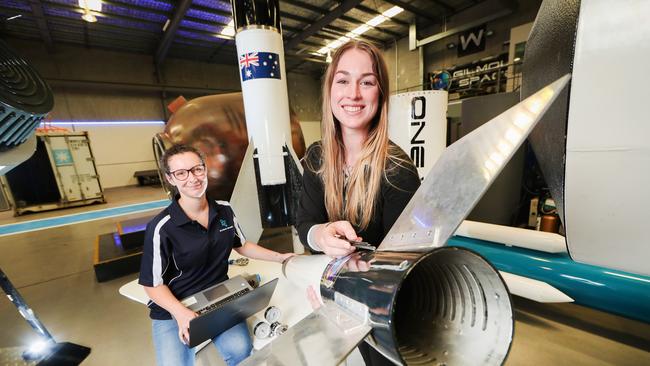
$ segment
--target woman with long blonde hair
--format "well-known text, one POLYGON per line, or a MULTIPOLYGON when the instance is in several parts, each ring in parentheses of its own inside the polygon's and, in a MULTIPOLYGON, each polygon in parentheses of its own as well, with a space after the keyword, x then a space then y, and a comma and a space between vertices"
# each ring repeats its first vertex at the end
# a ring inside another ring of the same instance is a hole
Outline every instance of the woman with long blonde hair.
MULTIPOLYGON (((361 41, 350 41, 336 50, 324 77, 322 93, 322 140, 311 145, 305 156, 305 170, 298 214, 297 227, 301 240, 310 250, 338 257, 350 255, 356 249, 348 242, 364 240, 377 246, 381 242, 418 187, 420 182, 415 166, 404 152, 388 139, 388 114, 389 84, 386 64, 379 50, 371 44, 361 41)), ((363 343, 359 348, 367 365, 392 364, 386 358, 363 343)))

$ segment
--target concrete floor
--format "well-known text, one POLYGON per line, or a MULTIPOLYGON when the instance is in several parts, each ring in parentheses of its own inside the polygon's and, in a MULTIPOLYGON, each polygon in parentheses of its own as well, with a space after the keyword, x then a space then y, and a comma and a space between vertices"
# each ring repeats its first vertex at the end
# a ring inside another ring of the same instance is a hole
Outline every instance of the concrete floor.
MULTIPOLYGON (((92 266, 93 246, 96 235, 113 231, 118 221, 144 215, 139 214, 90 222, 22 234, 0 237, 0 266, 49 330, 57 340, 73 342, 91 347, 93 351, 83 365, 154 365, 154 359, 147 308, 117 294, 119 287, 135 278, 136 274, 100 284, 96 282, 92 266)), ((633 321, 575 305, 543 305, 515 298, 516 314, 515 336, 506 365, 650 365, 650 325, 633 321)), ((16 219, 8 215, 0 215, 0 224, 29 220, 164 198, 160 188, 130 187, 106 192, 108 204, 29 215, 16 219)), ((0 348, 27 345, 35 334, 3 295, 0 300, 0 348)))

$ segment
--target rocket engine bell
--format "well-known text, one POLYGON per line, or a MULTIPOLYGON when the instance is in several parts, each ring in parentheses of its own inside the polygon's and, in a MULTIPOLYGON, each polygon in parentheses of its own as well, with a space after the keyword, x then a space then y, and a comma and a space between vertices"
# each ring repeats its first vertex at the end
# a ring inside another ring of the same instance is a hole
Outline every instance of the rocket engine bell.
POLYGON ((388 252, 364 252, 330 262, 322 260, 321 256, 293 257, 284 267, 285 277, 305 288, 311 280, 305 277, 305 267, 317 268, 314 272, 321 271, 320 292, 326 307, 335 304, 372 327, 372 335, 365 340, 396 364, 459 365, 498 365, 503 363, 509 351, 514 331, 513 309, 508 291, 497 270, 480 256, 471 251, 453 247, 442 247, 426 253, 388 252), (360 261, 369 263, 368 271, 360 271, 353 263, 360 261))

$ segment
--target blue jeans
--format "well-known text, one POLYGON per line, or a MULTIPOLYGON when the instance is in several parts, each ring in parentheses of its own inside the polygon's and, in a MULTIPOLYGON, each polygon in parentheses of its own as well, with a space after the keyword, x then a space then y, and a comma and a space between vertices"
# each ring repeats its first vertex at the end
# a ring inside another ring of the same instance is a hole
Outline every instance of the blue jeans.
MULTIPOLYGON (((182 343, 179 338, 177 322, 173 319, 169 320, 154 320, 152 322, 152 327, 153 341, 156 354, 157 366, 194 366, 195 350, 182 343)), ((251 339, 246 322, 241 322, 221 334, 212 340, 213 343, 228 366, 233 366, 238 364, 250 355, 252 348, 252 344, 251 339)))

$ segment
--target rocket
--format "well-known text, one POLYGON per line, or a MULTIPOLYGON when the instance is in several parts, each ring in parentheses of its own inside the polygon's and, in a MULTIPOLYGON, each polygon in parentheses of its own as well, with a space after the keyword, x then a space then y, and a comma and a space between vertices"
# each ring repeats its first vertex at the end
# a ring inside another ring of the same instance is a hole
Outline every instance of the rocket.
MULTIPOLYGON (((541 303, 571 302, 650 324, 650 267, 646 264, 650 251, 644 213, 650 202, 646 189, 650 182, 649 169, 638 169, 650 162, 647 115, 639 96, 646 92, 635 71, 643 67, 639 58, 623 56, 650 52, 650 48, 630 19, 629 8, 612 9, 593 2, 545 0, 541 5, 526 45, 525 65, 522 73, 521 98, 527 97, 549 82, 566 73, 573 73, 571 84, 545 114, 529 139, 564 228, 564 235, 513 227, 464 220, 448 244, 471 249, 483 255, 501 271, 511 293, 541 303), (614 80, 601 89, 600 70, 619 69, 614 80), (617 19, 611 25, 618 30, 614 35, 599 27, 602 18, 617 19), (616 58, 601 58, 602 50, 616 50, 616 58), (548 55, 554 55, 556 62, 548 63, 548 55)), ((431 90, 392 95, 389 119, 390 138, 410 154, 418 169, 428 170, 441 146, 435 137, 445 137, 445 124, 436 124, 435 115, 442 107, 429 107, 435 100, 431 90)))
POLYGON ((235 37, 249 143, 233 193, 231 203, 239 219, 248 240, 256 241, 264 228, 286 226, 293 224, 301 184, 302 168, 291 144, 290 118, 284 55, 278 1, 232 1, 233 22, 236 32, 235 37), (256 198, 260 208, 250 206, 256 198))

